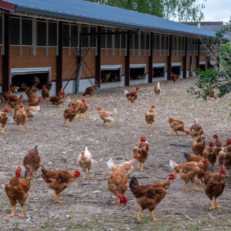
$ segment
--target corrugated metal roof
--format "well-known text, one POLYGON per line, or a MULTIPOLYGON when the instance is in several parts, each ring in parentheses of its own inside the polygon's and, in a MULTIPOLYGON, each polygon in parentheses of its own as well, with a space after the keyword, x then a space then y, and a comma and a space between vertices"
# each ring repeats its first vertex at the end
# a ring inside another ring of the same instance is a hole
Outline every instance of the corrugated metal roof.
POLYGON ((78 0, 5 0, 9 2, 16 4, 15 11, 28 12, 61 17, 72 19, 82 20, 86 21, 106 24, 110 25, 121 26, 144 29, 155 31, 160 31, 180 34, 196 36, 207 37, 214 37, 214 33, 210 31, 183 24, 165 19, 150 15, 127 10, 122 9, 105 5, 78 0))

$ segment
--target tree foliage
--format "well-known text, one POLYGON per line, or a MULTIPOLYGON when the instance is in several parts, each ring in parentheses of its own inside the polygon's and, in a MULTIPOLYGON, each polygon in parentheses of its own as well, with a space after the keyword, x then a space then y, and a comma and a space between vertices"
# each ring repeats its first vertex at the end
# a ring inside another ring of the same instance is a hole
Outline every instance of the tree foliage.
MULTIPOLYGON (((87 1, 103 4, 117 7, 130 10, 153 15, 169 19, 175 19, 185 21, 198 21, 202 20, 204 16, 202 11, 204 7, 204 4, 199 4, 198 5, 197 0, 84 0, 87 1)), ((204 0, 202 1, 206 1, 208 0, 204 0)))

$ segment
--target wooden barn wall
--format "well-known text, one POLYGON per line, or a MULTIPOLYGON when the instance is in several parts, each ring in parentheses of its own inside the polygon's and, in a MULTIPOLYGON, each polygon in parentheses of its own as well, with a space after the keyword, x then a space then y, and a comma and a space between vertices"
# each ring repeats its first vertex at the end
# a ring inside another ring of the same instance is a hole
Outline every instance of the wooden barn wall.
POLYGON ((116 49, 115 51, 115 55, 113 57, 112 54, 112 50, 107 50, 107 55, 105 55, 105 51, 103 48, 101 51, 101 65, 122 65, 122 75, 125 75, 125 56, 122 54, 125 52, 121 52, 121 57, 119 54, 119 50, 116 49))
POLYGON ((141 50, 141 54, 142 55, 138 56, 138 50, 135 50, 134 53, 134 57, 133 55, 133 51, 130 51, 130 64, 146 64, 146 73, 148 73, 149 66, 148 59, 148 52, 146 56, 144 56, 144 52, 142 51, 141 50))
POLYGON ((196 56, 192 56, 192 64, 193 62, 192 66, 192 70, 195 69, 196 69, 196 56))
POLYGON ((37 55, 32 57, 31 52, 31 48, 29 47, 22 47, 22 55, 18 55, 18 47, 11 46, 10 49, 10 64, 11 68, 30 68, 47 67, 51 67, 51 80, 55 81, 56 79, 56 48, 49 48, 49 54, 47 57, 45 54, 45 48, 42 48, 38 47, 37 50, 37 55))
POLYGON ((156 52, 156 55, 154 50, 153 52, 153 64, 164 63, 166 64, 165 67, 165 72, 167 72, 167 63, 168 56, 164 55, 166 56, 163 55, 159 56, 159 52, 156 52))
POLYGON ((203 55, 204 56, 200 56, 200 62, 204 62, 207 61, 207 56, 203 55))

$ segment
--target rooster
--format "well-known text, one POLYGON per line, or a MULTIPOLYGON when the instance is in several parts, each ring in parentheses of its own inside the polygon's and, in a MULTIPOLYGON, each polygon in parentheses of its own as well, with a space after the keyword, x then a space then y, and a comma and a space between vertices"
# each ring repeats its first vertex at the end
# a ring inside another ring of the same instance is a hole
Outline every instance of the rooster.
POLYGON ((152 125, 155 121, 155 112, 154 111, 155 105, 152 105, 151 109, 147 110, 145 114, 145 120, 149 126, 149 128, 152 128, 152 125))
POLYGON ((179 78, 179 75, 175 75, 172 71, 171 78, 171 79, 173 82, 175 84, 179 78))
POLYGON ((212 98, 217 99, 217 97, 215 95, 214 91, 210 90, 207 90, 209 99, 212 98))
POLYGON ((30 182, 26 179, 24 179, 20 180, 22 170, 20 166, 16 169, 15 174, 15 176, 11 178, 11 180, 5 184, 5 190, 8 197, 13 208, 11 214, 7 216, 15 216, 15 214, 14 212, 16 207, 17 201, 18 201, 21 206, 21 213, 17 216, 24 216, 23 212, 23 208, 24 204, 28 197, 28 192, 30 188, 30 182))
POLYGON ((102 110, 101 107, 98 107, 98 109, 100 117, 104 122, 103 124, 100 124, 101 126, 105 124, 107 122, 109 123, 109 127, 113 126, 111 124, 111 123, 114 119, 113 120, 114 115, 118 112, 117 111, 114 107, 114 111, 112 112, 107 112, 102 110))
POLYGON ((218 135, 213 135, 213 137, 215 140, 215 147, 214 147, 216 151, 217 155, 218 155, 219 152, 227 146, 227 144, 222 142, 218 139, 218 135))
POLYGON ((9 112, 9 108, 7 107, 5 107, 4 112, 0 112, 0 122, 2 125, 2 134, 7 134, 4 129, 6 125, 8 118, 7 112, 8 113, 9 112))
POLYGON ((85 147, 85 151, 81 151, 81 153, 78 158, 78 162, 84 173, 84 175, 83 179, 85 179, 92 176, 90 174, 90 170, 91 168, 93 163, 93 159, 92 156, 87 147, 85 147), (88 174, 86 177, 86 170, 88 170, 88 174))
POLYGON ((157 95, 159 99, 161 90, 159 82, 156 84, 155 83, 154 91, 156 95, 156 97, 157 95))
POLYGON ((137 87, 135 92, 131 92, 129 93, 126 89, 124 93, 126 94, 125 95, 130 102, 131 100, 131 105, 134 105, 135 100, 138 98, 138 93, 139 95, 138 90, 139 92, 139 87, 137 87))
POLYGON ((134 167, 133 166, 135 162, 135 161, 140 155, 138 153, 134 153, 132 159, 128 161, 124 162, 120 164, 115 165, 113 162, 113 161, 110 157, 110 159, 107 163, 108 169, 110 173, 111 173, 118 169, 122 169, 127 177, 129 177, 132 173, 134 171, 134 167))
POLYGON ((64 100, 63 99, 64 95, 65 97, 65 92, 63 93, 62 91, 63 96, 62 97, 60 96, 53 96, 50 98, 50 102, 54 105, 56 105, 57 109, 61 103, 62 104, 64 100))
MULTIPOLYGON (((88 110, 88 104, 86 102, 85 98, 83 98, 79 108, 79 111, 78 112, 80 117, 85 118, 83 114, 88 110)), ((85 96, 85 93, 82 95, 85 96)))
POLYGON ((202 155, 205 159, 206 157, 212 165, 213 167, 215 163, 217 158, 216 150, 214 148, 214 142, 212 141, 209 142, 209 147, 206 147, 203 151, 202 155))
POLYGON ((198 137, 200 130, 202 130, 202 126, 199 124, 197 118, 195 121, 194 119, 194 123, 191 127, 190 130, 190 134, 193 139, 194 141, 196 137, 198 137))
POLYGON ((40 79, 36 76, 34 78, 34 83, 33 84, 36 89, 37 89, 37 85, 40 83, 40 79))
POLYGON ((72 108, 65 109, 64 114, 63 112, 64 121, 63 125, 67 124, 66 123, 67 118, 69 121, 69 126, 67 127, 71 127, 71 123, 72 121, 76 116, 78 112, 78 106, 76 105, 72 108))
POLYGON ((185 129, 183 121, 176 119, 172 117, 169 117, 169 124, 172 129, 172 134, 174 137, 174 132, 178 135, 179 135, 177 131, 182 131, 186 133, 188 136, 190 133, 189 131, 185 129))
POLYGON ((59 195, 65 188, 70 187, 73 182, 80 176, 80 172, 81 171, 77 170, 72 173, 71 173, 66 170, 50 170, 46 169, 41 165, 40 165, 42 168, 42 175, 41 175, 45 183, 46 181, 48 188, 49 188, 54 190, 56 194, 57 203, 62 203, 65 201, 60 201, 59 199, 59 195))
POLYGON ((151 215, 153 220, 157 221, 162 219, 156 219, 153 214, 153 211, 157 205, 158 204, 159 204, 166 195, 167 194, 167 190, 170 186, 170 180, 172 180, 176 179, 176 174, 174 173, 170 173, 166 181, 162 182, 159 182, 155 184, 143 185, 139 185, 139 183, 135 177, 132 178, 129 184, 129 189, 130 187, 131 191, 136 199, 136 201, 139 205, 140 207, 138 215, 136 217, 140 222, 141 220, 140 215, 143 210, 148 209, 151 215))
POLYGON ((40 106, 29 106, 29 107, 25 109, 27 115, 28 121, 32 121, 32 119, 38 112, 39 110, 40 112, 40 106))
POLYGON ((57 96, 63 99, 65 98, 65 91, 61 89, 60 89, 57 94, 57 96))
POLYGON ((192 141, 192 149, 194 153, 194 154, 199 155, 201 155, 201 157, 205 147, 205 144, 204 137, 202 137, 200 136, 204 134, 204 130, 203 129, 199 131, 199 134, 197 138, 192 141))
POLYGON ((45 104, 46 102, 50 96, 50 92, 52 85, 52 83, 49 83, 47 87, 44 85, 43 84, 42 96, 44 99, 45 104))
POLYGON ((20 124, 22 125, 22 129, 21 130, 24 131, 25 131, 23 127, 25 124, 27 120, 27 114, 25 110, 23 108, 23 103, 20 104, 20 109, 16 111, 15 117, 15 121, 18 126, 17 132, 18 131, 20 131, 20 128, 19 129, 20 124))

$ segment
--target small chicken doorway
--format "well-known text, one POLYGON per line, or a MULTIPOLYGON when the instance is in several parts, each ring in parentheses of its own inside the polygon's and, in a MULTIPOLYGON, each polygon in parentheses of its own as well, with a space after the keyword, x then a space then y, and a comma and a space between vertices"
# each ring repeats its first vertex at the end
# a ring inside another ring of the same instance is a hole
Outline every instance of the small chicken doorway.
POLYGON ((101 83, 108 83, 119 82, 121 81, 122 71, 122 66, 118 65, 114 65, 108 66, 104 65, 106 66, 101 66, 101 83))
POLYGON ((199 67, 202 71, 205 71, 206 69, 206 65, 204 64, 200 64, 199 67))
POLYGON ((146 64, 131 64, 130 67, 130 80, 132 80, 145 79, 146 77, 146 64))
POLYGON ((180 75, 181 77, 181 66, 174 66, 176 65, 172 66, 172 71, 174 74, 175 75, 180 75))
POLYGON ((50 68, 20 68, 18 69, 11 69, 11 85, 17 86, 19 88, 18 91, 25 91, 24 86, 32 87, 34 84, 34 77, 36 76, 40 81, 40 82, 37 86, 38 90, 42 89, 43 85, 44 85, 50 82, 50 68))
POLYGON ((165 67, 163 66, 157 66, 153 67, 153 78, 165 77, 165 67))

